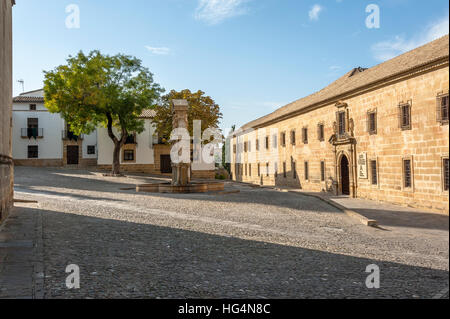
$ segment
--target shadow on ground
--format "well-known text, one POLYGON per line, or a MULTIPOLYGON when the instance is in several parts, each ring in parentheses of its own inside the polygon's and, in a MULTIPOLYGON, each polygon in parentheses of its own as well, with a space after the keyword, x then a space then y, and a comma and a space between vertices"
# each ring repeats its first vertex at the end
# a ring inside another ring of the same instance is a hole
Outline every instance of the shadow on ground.
POLYGON ((42 214, 44 231, 45 297, 51 298, 261 298, 431 298, 448 287, 448 271, 430 269, 336 254, 321 251, 234 238, 159 226, 96 218, 29 208, 23 208, 25 214, 42 214), (81 290, 69 290, 65 287, 66 267, 70 264, 78 264, 81 270, 81 290), (381 271, 381 289, 366 289, 366 266, 377 263, 381 271))

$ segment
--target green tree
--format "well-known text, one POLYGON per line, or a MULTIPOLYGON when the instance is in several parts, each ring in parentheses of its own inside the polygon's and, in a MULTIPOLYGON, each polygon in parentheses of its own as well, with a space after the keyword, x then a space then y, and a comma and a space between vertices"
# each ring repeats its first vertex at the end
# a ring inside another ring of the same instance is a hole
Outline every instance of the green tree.
POLYGON ((67 64, 56 67, 53 71, 44 72, 45 76, 44 87, 46 105, 50 112, 60 113, 76 134, 88 134, 92 132, 99 126, 107 128, 109 136, 114 144, 112 174, 116 175, 120 174, 120 151, 130 133, 141 133, 144 129, 144 122, 140 117, 143 110, 149 108, 153 108, 164 90, 154 82, 152 73, 137 58, 120 54, 113 56, 103 55, 98 51, 93 51, 86 55, 80 51, 75 57, 69 56, 67 64))
POLYGON ((208 128, 218 128, 219 122, 222 117, 222 113, 220 112, 220 108, 210 96, 205 96, 205 93, 200 90, 194 93, 187 89, 178 92, 173 90, 162 97, 162 101, 159 105, 155 107, 156 114, 153 120, 156 126, 156 130, 160 136, 168 140, 170 137, 172 130, 172 119, 171 100, 176 99, 184 99, 188 101, 189 105, 188 115, 189 131, 190 135, 193 136, 193 120, 201 120, 201 128, 203 133, 208 128))

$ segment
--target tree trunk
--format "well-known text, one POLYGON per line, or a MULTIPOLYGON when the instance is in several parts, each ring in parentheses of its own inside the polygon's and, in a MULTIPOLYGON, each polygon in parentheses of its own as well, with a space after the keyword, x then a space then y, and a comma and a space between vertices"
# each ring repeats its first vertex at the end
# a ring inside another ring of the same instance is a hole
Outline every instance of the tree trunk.
POLYGON ((119 143, 114 143, 113 159, 112 168, 112 175, 119 175, 120 173, 120 158, 121 144, 119 143))

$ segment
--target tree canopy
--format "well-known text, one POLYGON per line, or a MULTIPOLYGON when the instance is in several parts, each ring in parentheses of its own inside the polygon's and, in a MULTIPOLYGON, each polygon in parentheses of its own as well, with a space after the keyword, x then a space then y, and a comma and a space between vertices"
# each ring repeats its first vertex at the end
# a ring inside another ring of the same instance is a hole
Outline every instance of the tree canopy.
POLYGON ((144 121, 139 117, 144 109, 153 108, 158 101, 163 90, 158 84, 154 83, 153 76, 149 69, 143 66, 140 59, 122 54, 111 56, 102 54, 98 51, 93 51, 86 55, 81 51, 75 56, 70 56, 67 60, 67 64, 59 66, 51 71, 45 72, 44 95, 46 105, 50 112, 60 113, 75 134, 89 134, 100 125, 108 129, 108 134, 115 146, 113 164, 113 172, 117 173, 120 168, 120 161, 119 156, 121 147, 125 142, 130 132, 141 133, 144 129, 144 121), (114 127, 119 135, 113 131, 114 127))
POLYGON ((201 120, 202 133, 208 128, 218 128, 220 120, 223 116, 218 105, 210 96, 206 96, 204 91, 191 92, 188 88, 179 92, 173 90, 162 97, 160 104, 155 107, 156 114, 153 120, 156 126, 156 130, 160 137, 169 138, 172 131, 172 119, 171 100, 176 99, 186 99, 189 104, 188 116, 189 130, 190 135, 193 136, 193 126, 192 124, 194 120, 201 120))

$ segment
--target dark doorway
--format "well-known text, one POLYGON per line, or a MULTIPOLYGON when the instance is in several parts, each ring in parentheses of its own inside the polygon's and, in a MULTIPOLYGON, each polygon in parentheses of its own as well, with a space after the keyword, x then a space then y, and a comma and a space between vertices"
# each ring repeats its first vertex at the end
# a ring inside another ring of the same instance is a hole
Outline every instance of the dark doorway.
POLYGON ((348 158, 344 155, 341 160, 340 166, 341 170, 341 190, 343 195, 350 195, 350 186, 349 167, 349 163, 348 158))
POLYGON ((79 146, 67 146, 67 164, 70 165, 78 165, 79 163, 79 146))
POLYGON ((171 156, 169 155, 161 155, 160 158, 160 167, 161 173, 165 174, 172 173, 172 167, 171 156))

